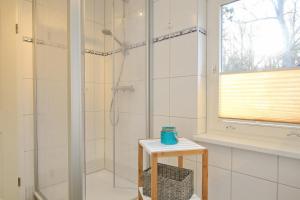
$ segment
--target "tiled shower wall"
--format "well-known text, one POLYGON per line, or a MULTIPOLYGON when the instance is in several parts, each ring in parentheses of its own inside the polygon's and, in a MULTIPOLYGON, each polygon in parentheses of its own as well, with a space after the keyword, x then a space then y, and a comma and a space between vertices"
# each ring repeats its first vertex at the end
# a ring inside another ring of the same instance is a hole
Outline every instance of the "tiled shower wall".
MULTIPOLYGON (((206 101, 205 97, 206 87, 206 57, 205 53, 206 39, 206 35, 198 31, 161 41, 154 44, 154 63, 153 86, 153 110, 154 132, 154 137, 158 137, 160 132, 161 126, 170 124, 176 126, 180 135, 189 138, 198 133, 205 131, 206 113, 206 101)), ((157 0, 154 4, 154 36, 160 36, 195 27, 205 30, 206 24, 205 16, 206 4, 206 0, 189 0, 185 1, 175 0, 157 0)))
MULTIPOLYGON (((200 30, 159 42, 154 44, 153 105, 153 125, 154 137, 160 137, 160 131, 162 126, 169 125, 175 126, 180 136, 192 139, 194 134, 206 132, 206 56, 205 52, 206 44, 206 37, 205 33, 206 25, 206 0, 189 0, 185 1, 179 0, 158 0, 154 2, 154 36, 157 37, 162 35, 171 34, 175 32, 196 27, 200 30)), ((185 167, 190 168, 195 170, 195 190, 198 194, 201 184, 199 180, 201 176, 198 172, 200 168, 199 157, 190 157, 184 160, 185 167)), ((176 159, 160 160, 169 164, 177 164, 176 159)))

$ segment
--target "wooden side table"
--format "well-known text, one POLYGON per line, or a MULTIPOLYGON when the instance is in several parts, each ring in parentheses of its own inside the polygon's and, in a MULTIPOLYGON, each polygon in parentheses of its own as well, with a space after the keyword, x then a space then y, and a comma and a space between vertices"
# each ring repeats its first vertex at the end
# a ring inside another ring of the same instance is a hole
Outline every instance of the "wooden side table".
POLYGON ((183 167, 183 156, 196 155, 202 155, 202 198, 200 198, 195 195, 190 200, 208 200, 208 150, 204 147, 190 140, 183 138, 179 138, 178 144, 174 145, 164 145, 160 143, 160 139, 142 140, 139 141, 138 156, 138 188, 139 186, 138 195, 138 200, 158 200, 157 189, 157 180, 158 172, 157 167, 158 157, 178 157, 178 167, 183 167), (143 152, 144 150, 150 155, 151 159, 151 169, 152 167, 151 174, 151 198, 144 196, 142 191, 143 183, 143 152))

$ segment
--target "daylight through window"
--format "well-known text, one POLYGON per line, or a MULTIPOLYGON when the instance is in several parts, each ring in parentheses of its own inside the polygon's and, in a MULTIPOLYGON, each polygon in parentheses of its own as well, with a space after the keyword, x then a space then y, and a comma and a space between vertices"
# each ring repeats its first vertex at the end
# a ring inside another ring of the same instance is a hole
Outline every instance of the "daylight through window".
POLYGON ((222 17, 221 26, 221 63, 219 83, 219 116, 224 118, 278 122, 295 123, 300 123, 300 0, 240 0, 235 2, 222 6, 221 13, 222 17))

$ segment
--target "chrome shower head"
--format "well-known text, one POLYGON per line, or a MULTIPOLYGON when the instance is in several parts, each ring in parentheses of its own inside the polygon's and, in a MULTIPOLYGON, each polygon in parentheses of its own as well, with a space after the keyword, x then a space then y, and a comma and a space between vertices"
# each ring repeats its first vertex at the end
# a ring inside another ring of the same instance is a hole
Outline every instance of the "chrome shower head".
POLYGON ((102 32, 103 34, 108 36, 112 36, 112 34, 111 30, 107 29, 103 29, 102 32))
POLYGON ((103 28, 102 33, 107 36, 111 36, 122 48, 125 48, 126 45, 119 40, 112 32, 112 31, 108 29, 104 29, 103 28))

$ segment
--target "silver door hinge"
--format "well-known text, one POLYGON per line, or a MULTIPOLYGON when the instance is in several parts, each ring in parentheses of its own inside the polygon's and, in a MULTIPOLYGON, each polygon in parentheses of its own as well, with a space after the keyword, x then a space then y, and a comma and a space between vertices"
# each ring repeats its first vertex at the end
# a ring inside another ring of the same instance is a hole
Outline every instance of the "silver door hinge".
POLYGON ((18 177, 18 187, 21 187, 21 179, 22 178, 18 177))
POLYGON ((19 32, 19 25, 17 24, 16 23, 15 28, 16 34, 20 33, 19 32))

